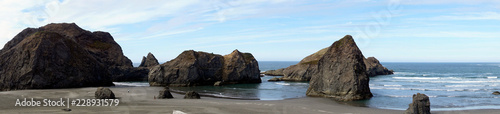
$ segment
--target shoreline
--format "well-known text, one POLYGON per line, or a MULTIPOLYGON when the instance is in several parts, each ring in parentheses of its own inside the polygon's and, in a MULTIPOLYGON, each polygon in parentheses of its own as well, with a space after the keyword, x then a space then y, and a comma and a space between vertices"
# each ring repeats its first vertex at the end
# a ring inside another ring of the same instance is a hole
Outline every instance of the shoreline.
MULTIPOLYGON (((390 113, 399 114, 404 112, 404 110, 395 110, 364 107, 359 107, 342 104, 329 100, 326 98, 309 97, 279 100, 246 100, 236 99, 216 98, 203 96, 201 99, 183 99, 183 94, 172 92, 174 99, 154 99, 163 87, 109 87, 120 101, 119 106, 103 107, 82 107, 70 106, 71 113, 171 113, 174 111, 179 111, 187 113, 298 113, 362 113, 390 113), (130 90, 130 93, 126 92, 130 90)), ((62 110, 67 107, 24 107, 14 106, 17 99, 30 98, 34 98, 39 99, 43 98, 52 99, 66 98, 73 99, 93 99, 96 87, 88 87, 86 88, 57 89, 22 90, 10 91, 4 91, 0 92, 0 110, 6 113, 68 113, 62 110)), ((432 113, 480 113, 493 114, 498 113, 498 109, 463 110, 443 111, 432 111, 432 113)))

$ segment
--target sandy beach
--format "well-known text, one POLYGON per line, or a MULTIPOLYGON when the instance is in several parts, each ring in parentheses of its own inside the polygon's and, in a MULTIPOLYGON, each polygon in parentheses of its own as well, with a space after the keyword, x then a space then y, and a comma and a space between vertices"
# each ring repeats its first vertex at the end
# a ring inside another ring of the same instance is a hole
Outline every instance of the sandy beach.
MULTIPOLYGON (((82 107, 70 106, 71 111, 63 111, 66 107, 29 107, 15 106, 17 99, 23 100, 25 98, 38 100, 45 99, 52 99, 57 100, 61 98, 65 99, 93 99, 96 88, 92 87, 90 88, 56 89, 30 90, 6 91, 0 92, 0 110, 4 113, 172 113, 176 111, 191 114, 201 113, 234 114, 236 113, 243 114, 268 113, 273 114, 304 114, 308 113, 343 114, 400 114, 405 111, 399 110, 391 110, 362 107, 358 107, 340 104, 325 98, 317 98, 309 97, 293 99, 268 101, 258 100, 243 100, 203 97, 200 99, 183 99, 184 95, 173 93, 174 99, 154 99, 154 96, 157 96, 162 87, 113 87, 109 88, 115 93, 115 96, 119 98, 120 102, 118 106, 99 107, 95 106, 91 107, 82 107)), ((497 114, 500 110, 463 110, 461 111, 434 111, 431 113, 440 114, 450 114, 454 113, 465 114, 497 114)))

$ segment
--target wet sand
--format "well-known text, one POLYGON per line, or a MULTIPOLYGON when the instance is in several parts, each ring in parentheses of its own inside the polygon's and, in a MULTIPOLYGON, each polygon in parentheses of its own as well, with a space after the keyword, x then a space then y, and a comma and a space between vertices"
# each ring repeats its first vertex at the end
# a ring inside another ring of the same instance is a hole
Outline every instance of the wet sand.
MULTIPOLYGON (((318 113, 333 114, 343 114, 347 113, 362 114, 400 114, 405 112, 402 110, 392 110, 350 106, 337 103, 326 98, 319 98, 309 97, 293 99, 268 101, 258 100, 245 100, 204 97, 200 99, 183 99, 184 94, 172 93, 174 99, 154 99, 154 96, 157 96, 162 87, 109 87, 115 94, 115 96, 119 98, 120 102, 118 106, 99 107, 95 106, 91 107, 82 107, 70 106, 71 111, 63 111, 66 107, 24 107, 15 105, 17 99, 24 100, 24 98, 39 100, 46 99, 50 99, 57 100, 61 98, 65 99, 69 98, 70 100, 77 99, 93 99, 96 88, 92 87, 90 88, 58 89, 28 90, 8 91, 0 92, 0 109, 2 113, 140 113, 144 114, 149 113, 165 113, 182 112, 190 114, 204 113, 225 114, 253 114, 257 113, 270 114, 314 114, 318 113)), ((451 111, 432 111, 432 113, 439 114, 498 114, 499 110, 473 110, 451 111)))

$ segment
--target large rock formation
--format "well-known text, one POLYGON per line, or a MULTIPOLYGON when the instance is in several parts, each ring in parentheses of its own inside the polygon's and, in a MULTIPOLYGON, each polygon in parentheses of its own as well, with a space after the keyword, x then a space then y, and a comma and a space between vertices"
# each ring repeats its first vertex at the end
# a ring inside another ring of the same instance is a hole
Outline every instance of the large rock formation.
MULTIPOLYGON (((267 75, 282 76, 284 76, 279 80, 286 81, 310 81, 311 78, 314 73, 317 69, 319 60, 324 56, 327 51, 328 48, 324 48, 317 52, 308 56, 301 60, 298 64, 287 67, 287 68, 275 70, 270 70, 263 73, 267 75)), ((383 67, 377 59, 373 57, 369 57, 369 58, 363 60, 366 62, 362 63, 366 66, 366 71, 367 75, 371 77, 379 75, 386 75, 393 74, 393 71, 383 67)))
POLYGON ((224 56, 203 52, 198 52, 191 50, 182 52, 179 56, 172 60, 163 64, 151 68, 149 75, 149 82, 151 86, 185 86, 208 85, 213 85, 216 81, 221 81, 224 83, 260 83, 261 81, 259 74, 258 64, 254 57, 249 53, 242 53, 237 50, 233 51, 231 54, 224 56))
POLYGON ((107 69, 110 66, 124 66, 131 65, 131 61, 124 57, 119 46, 107 32, 90 32, 82 29, 74 24, 51 24, 38 28, 28 28, 24 30, 17 35, 2 48, 0 55, 0 90, 36 89, 49 88, 66 88, 96 86, 112 86, 111 76, 107 69))
POLYGON ((373 96, 369 88, 369 78, 366 74, 366 67, 364 63, 364 57, 351 36, 348 35, 332 44, 327 50, 321 59, 316 63, 317 69, 316 71, 310 72, 313 75, 310 81, 310 85, 306 93, 309 96, 330 97, 340 101, 346 101, 367 99, 373 96))
POLYGON ((160 64, 159 63, 158 61, 152 53, 148 53, 147 58, 145 55, 143 58, 140 65, 138 66, 141 67, 152 67, 160 64))
POLYGON ((418 93, 413 95, 413 99, 412 103, 409 104, 409 108, 405 111, 405 114, 431 114, 430 111, 430 104, 429 97, 427 95, 418 93))

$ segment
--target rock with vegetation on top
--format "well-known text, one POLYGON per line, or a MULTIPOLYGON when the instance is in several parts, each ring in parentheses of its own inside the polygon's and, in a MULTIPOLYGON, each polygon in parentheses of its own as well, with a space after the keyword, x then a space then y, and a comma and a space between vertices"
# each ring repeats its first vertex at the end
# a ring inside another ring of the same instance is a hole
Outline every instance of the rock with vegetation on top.
POLYGON ((190 91, 186 93, 184 97, 184 99, 200 99, 200 95, 196 92, 194 91, 190 91))
POLYGON ((170 92, 168 87, 164 88, 163 90, 159 91, 159 94, 158 99, 169 99, 174 98, 170 92))
POLYGON ((329 47, 325 53, 317 63, 317 70, 312 72, 311 71, 312 77, 310 81, 310 85, 306 93, 309 96, 329 97, 339 101, 344 101, 361 100, 370 98, 374 95, 370 92, 369 83, 369 78, 366 74, 366 67, 364 63, 364 57, 354 41, 351 35, 346 35, 345 37, 335 42, 329 47))
POLYGON ((115 99, 115 96, 113 92, 108 88, 103 87, 99 87, 99 89, 98 87, 95 93, 95 98, 98 99, 115 99))
POLYGON ((409 108, 405 111, 405 114, 431 114, 430 111, 430 104, 429 97, 427 95, 418 93, 413 95, 413 99, 412 103, 409 104, 409 108))
POLYGON ((282 69, 273 70, 269 70, 262 73, 263 74, 271 76, 283 76, 284 75, 283 70, 284 72, 284 68, 280 68, 282 69))
POLYGON ((250 53, 242 53, 237 50, 233 51, 231 54, 223 56, 204 52, 199 52, 191 50, 182 52, 179 56, 172 60, 160 65, 151 68, 148 79, 151 86, 185 86, 208 85, 212 85, 219 80, 226 84, 245 83, 262 83, 259 74, 258 63, 250 53))
POLYGON ((152 67, 160 64, 159 63, 158 61, 152 53, 148 53, 147 58, 145 55, 143 58, 140 65, 138 66, 141 67, 152 67))

